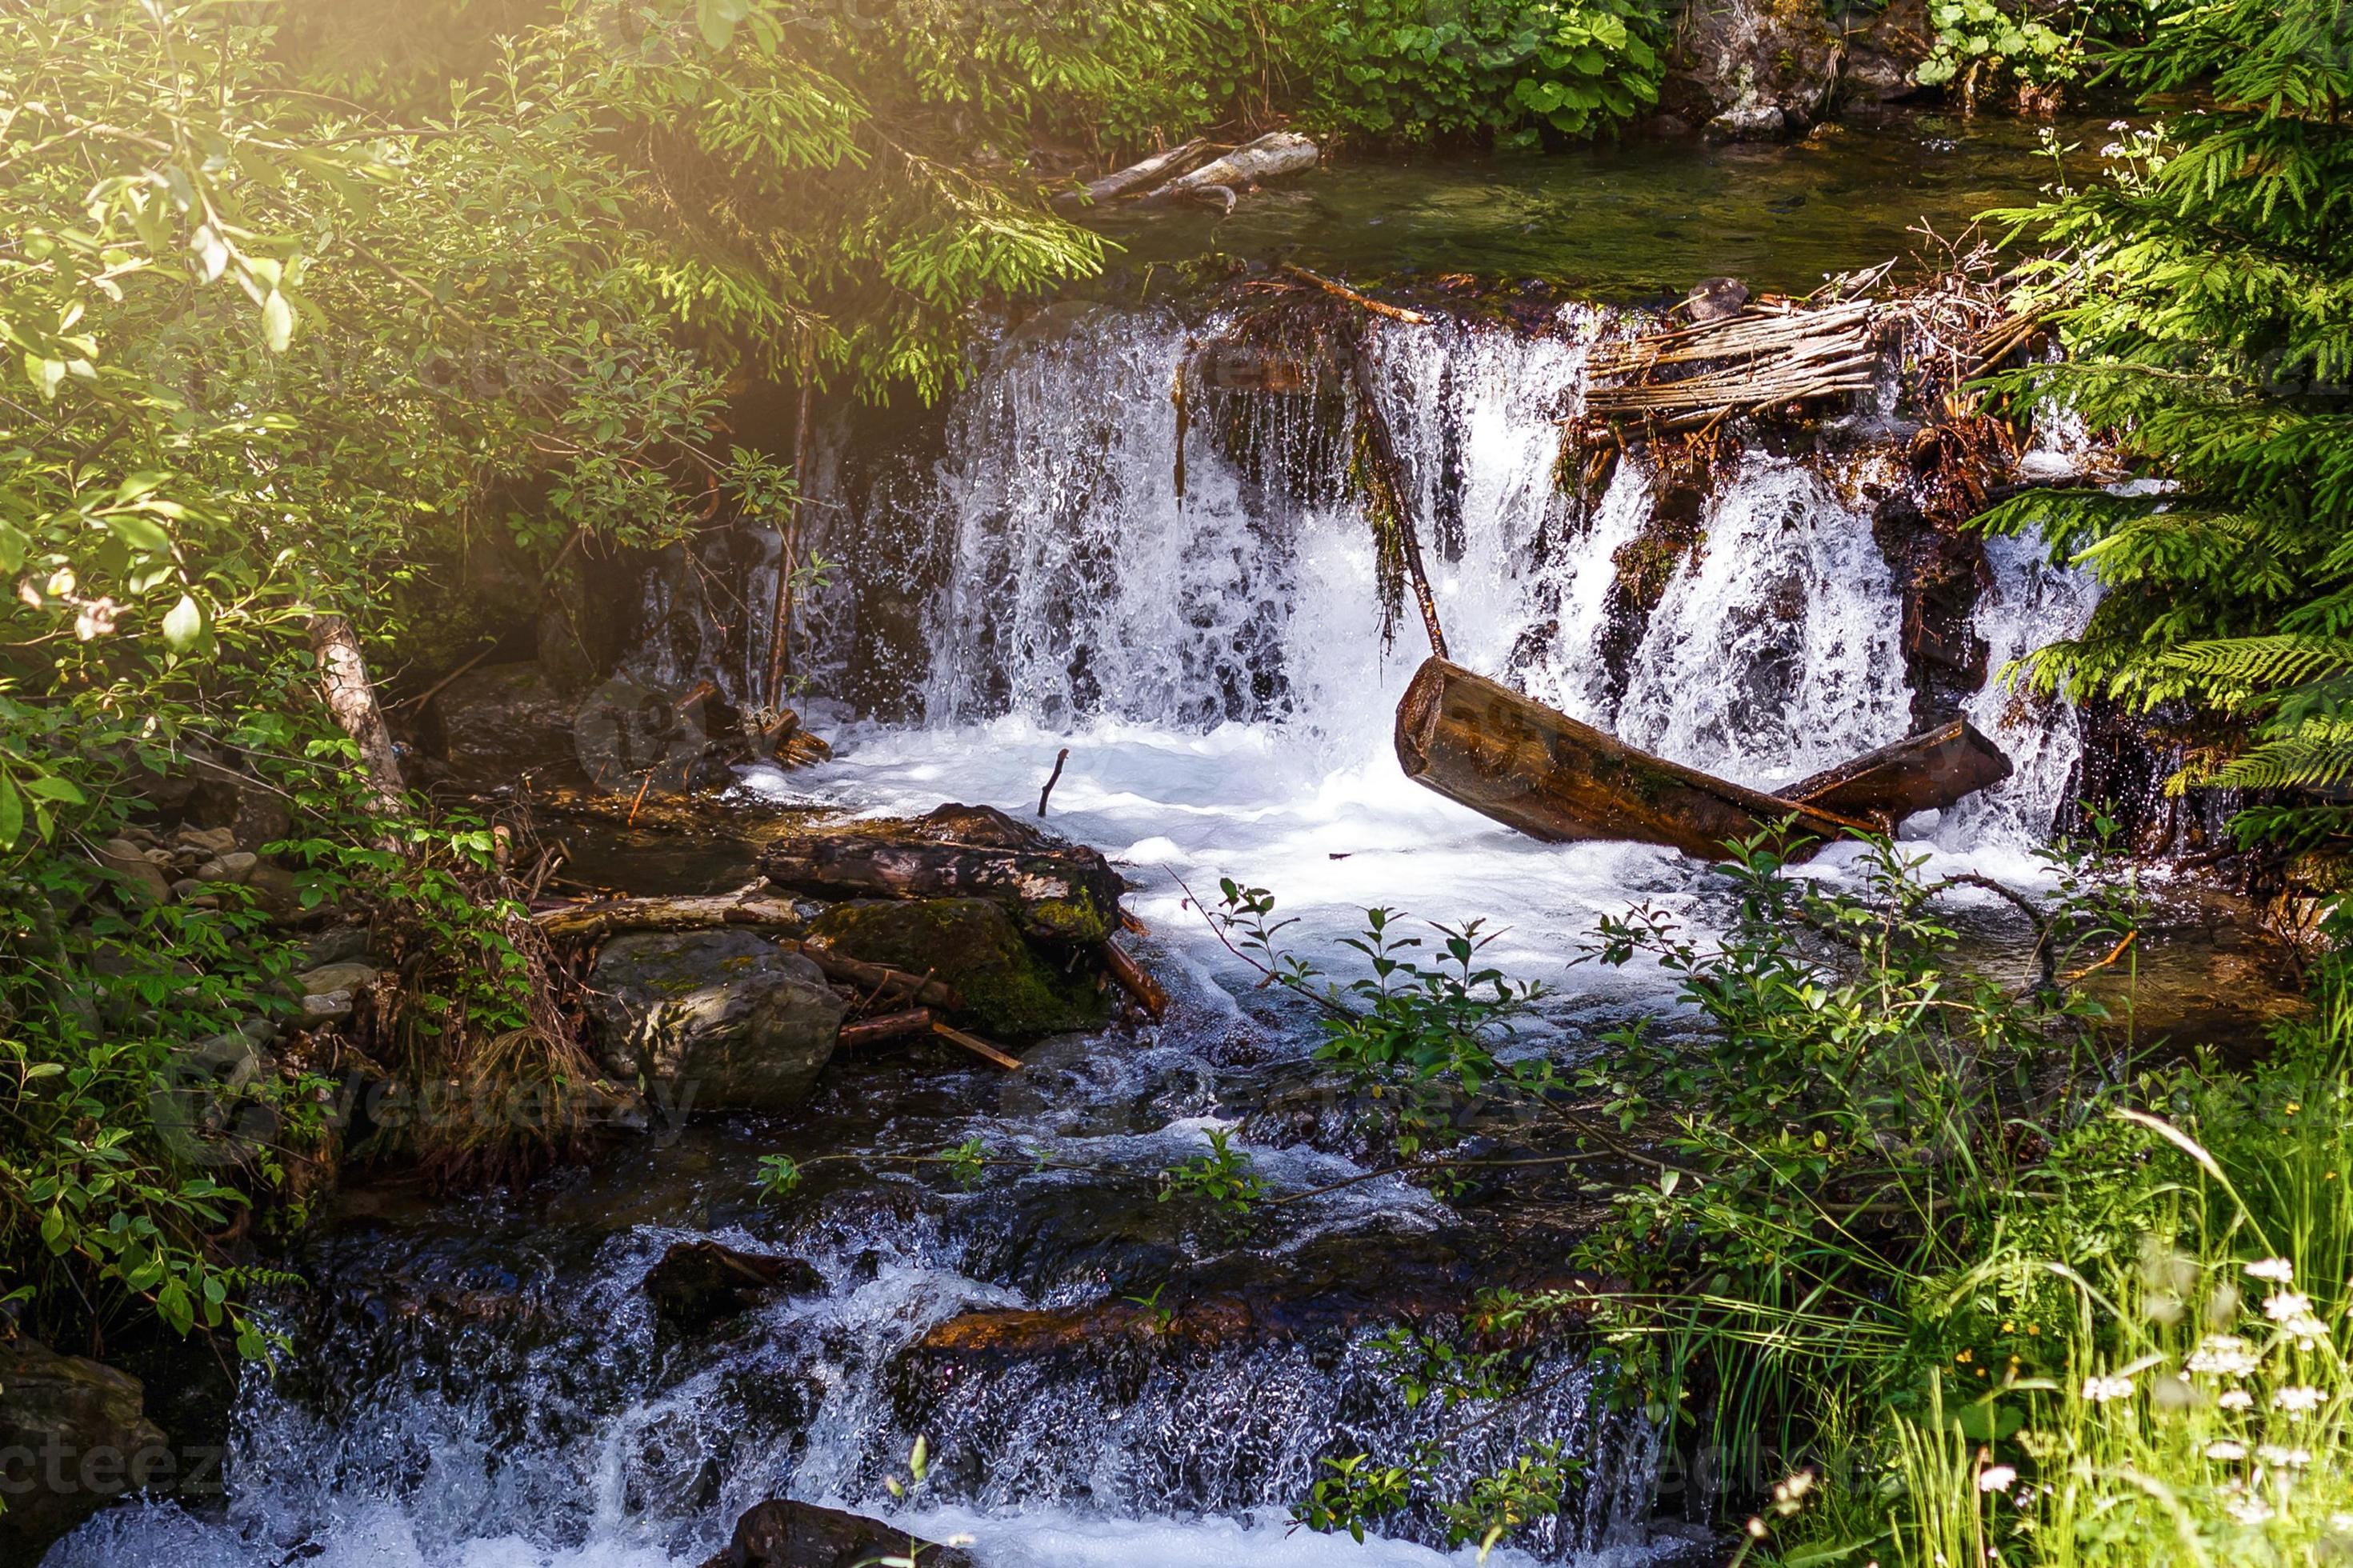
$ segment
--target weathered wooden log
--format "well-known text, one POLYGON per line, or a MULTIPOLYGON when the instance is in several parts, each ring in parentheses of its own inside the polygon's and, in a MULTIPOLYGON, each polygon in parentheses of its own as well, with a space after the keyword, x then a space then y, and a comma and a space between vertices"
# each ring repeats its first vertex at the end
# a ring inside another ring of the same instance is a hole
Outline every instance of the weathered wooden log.
POLYGON ((917 1008, 845 1023, 839 1030, 836 1047, 871 1045, 915 1034, 929 1033, 938 1017, 930 1008, 917 1008))
POLYGON ((361 772, 367 784, 367 807, 377 816, 393 816, 406 809, 403 779, 390 731, 371 680, 357 637, 346 616, 321 612, 309 617, 308 631, 319 671, 321 690, 329 712, 355 744, 361 772))
POLYGON ((1781 797, 1842 816, 1877 819, 1891 828, 1916 812, 1944 809, 1968 795, 2007 779, 2014 770, 2010 757, 1964 719, 1893 743, 1814 775, 1780 793, 1781 797))
POLYGON ((820 942, 811 942, 785 944, 811 960, 828 978, 844 984, 859 986, 883 998, 910 1001, 952 1012, 963 1010, 965 1000, 955 987, 934 978, 849 957, 820 942))
POLYGON ((1088 183, 1080 191, 1066 191, 1054 197, 1054 205, 1064 209, 1105 204, 1127 195, 1155 187, 1178 176, 1209 158, 1215 149, 1207 138, 1196 138, 1088 183))
POLYGON ((1274 132, 1151 189, 1141 199, 1151 203, 1191 198, 1211 186, 1238 190, 1314 167, 1320 156, 1316 142, 1293 132, 1274 132))
POLYGON ((1008 1070, 1019 1070, 1023 1065, 1021 1060, 983 1039, 934 1020, 931 1027, 934 1034, 1008 1070))
POLYGON ((1164 1016, 1169 1004, 1166 989, 1121 942, 1115 935, 1105 939, 1099 947, 1108 973, 1143 1008, 1148 1016, 1156 1021, 1164 1016))
POLYGON ((1092 945, 1117 928, 1122 881, 1100 853, 1087 847, 1044 841, 1033 845, 1003 847, 941 839, 895 837, 848 830, 782 839, 762 850, 758 866, 773 884, 815 897, 900 899, 982 898, 1005 905, 1027 935, 1092 945))
POLYGON ((1872 825, 1780 799, 1645 753, 1493 681, 1434 657, 1419 669, 1398 708, 1394 743, 1404 772, 1420 784, 1534 837, 1554 841, 1619 839, 1663 844, 1701 858, 1723 858, 1726 843, 1778 828, 1783 852, 1800 857, 1825 841, 1873 831, 1872 825))
POLYGON ((1374 299, 1323 275, 1294 264, 1283 263, 1277 268, 1284 274, 1377 315, 1408 324, 1428 324, 1432 319, 1426 314, 1374 299))
POLYGON ((715 895, 633 898, 574 904, 534 913, 532 922, 553 941, 598 941, 617 931, 696 930, 728 925, 744 925, 797 931, 805 923, 788 901, 753 891, 715 895))

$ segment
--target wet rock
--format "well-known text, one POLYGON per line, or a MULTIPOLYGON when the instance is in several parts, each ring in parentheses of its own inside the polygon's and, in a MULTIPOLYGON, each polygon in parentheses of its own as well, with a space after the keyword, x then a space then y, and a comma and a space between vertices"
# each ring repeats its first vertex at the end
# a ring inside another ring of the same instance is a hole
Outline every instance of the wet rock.
POLYGON ((557 687, 534 660, 481 667, 457 677, 434 697, 430 705, 439 731, 440 751, 458 777, 504 783, 523 773, 552 768, 568 773, 573 763, 575 700, 557 687))
POLYGON ((1824 116, 1834 101, 1843 49, 1841 37, 1818 6, 1785 0, 1699 0, 1689 8, 1669 58, 1669 69, 1660 93, 1659 110, 1734 140, 1770 140, 1802 130, 1824 116))
POLYGON ((1687 290, 1684 302, 1679 309, 1685 320, 1694 324, 1726 320, 1738 315, 1751 299, 1751 290, 1741 279, 1731 277, 1715 277, 1701 280, 1687 290))
POLYGON ((370 965, 354 961, 319 966, 294 976, 294 985, 299 992, 304 1024, 312 1025, 339 1022, 352 1016, 359 993, 378 984, 380 971, 370 965))
POLYGON ((955 1019, 993 1038, 1021 1040, 1056 1032, 1099 1027, 1108 1020, 1111 1007, 1090 971, 1073 974, 1050 963, 1027 942, 1007 908, 984 898, 945 898, 904 901, 866 900, 835 905, 811 922, 811 938, 847 956, 937 979, 955 988, 966 1004, 955 1019))
POLYGON ((973 1559, 960 1549, 917 1540, 878 1521, 811 1504, 779 1499, 762 1502, 740 1517, 730 1547, 707 1562, 703 1568, 861 1568, 865 1564, 911 1556, 924 1568, 974 1568, 973 1559))
POLYGON ((142 1386, 135 1377, 91 1360, 60 1355, 28 1339, 0 1343, 0 1487, 7 1504, 0 1518, 0 1561, 37 1563, 51 1542, 117 1497, 173 1479, 176 1460, 163 1434, 144 1414, 142 1386))
POLYGON ((1903 99, 1920 90, 1915 70, 1934 49, 1936 29, 1927 14, 1926 0, 1892 0, 1867 27, 1846 35, 1846 56, 1841 78, 1841 98, 1850 104, 1886 103, 1903 99))
POLYGON ((659 1324, 682 1336, 698 1335, 743 1312, 776 1298, 818 1293, 824 1284, 814 1267, 795 1258, 745 1253, 709 1240, 674 1245, 648 1272, 642 1282, 659 1324))
POLYGON ((715 1108, 780 1110, 805 1100, 832 1052, 847 1004, 828 986, 815 963, 748 930, 723 929, 684 932, 637 932, 606 944, 590 975, 592 1026, 606 1069, 621 1081, 663 1079, 678 1086, 672 1103, 715 1108))
POLYGON ((289 919, 301 912, 300 891, 293 872, 263 860, 245 880, 244 886, 255 905, 276 921, 289 919))
POLYGON ((1006 907, 1027 935, 1060 942, 1085 944, 1100 942, 1118 929, 1123 882, 1102 855, 1091 847, 1057 839, 992 807, 949 805, 915 822, 841 822, 779 839, 761 851, 760 868, 773 883, 795 892, 825 899, 984 899, 1006 907))
POLYGON ((310 936, 302 944, 302 952, 307 970, 363 959, 369 953, 371 932, 364 926, 343 925, 331 928, 310 936))
POLYGON ((108 840, 96 851, 100 863, 121 877, 132 895, 143 903, 162 903, 171 897, 170 880, 139 847, 128 839, 119 837, 108 840))

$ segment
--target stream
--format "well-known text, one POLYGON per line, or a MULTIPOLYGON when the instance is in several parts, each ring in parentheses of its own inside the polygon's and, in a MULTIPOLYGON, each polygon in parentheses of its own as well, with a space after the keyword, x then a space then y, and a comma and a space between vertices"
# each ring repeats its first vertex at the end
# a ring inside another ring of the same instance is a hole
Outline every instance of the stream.
MULTIPOLYGON (((1478 1286, 1543 1281, 1599 1200, 1566 1184, 1498 1184, 1446 1203, 1390 1176, 1324 1190, 1364 1173, 1353 1105, 1314 1068, 1314 1020, 1256 982, 1190 904, 1227 877, 1275 890, 1296 950, 1338 973, 1366 905, 1489 922, 1497 965, 1551 989, 1520 1046, 1571 1059, 1613 1021, 1673 1008, 1669 976, 1576 963, 1597 918, 1647 901, 1707 931, 1729 894, 1706 867, 1642 845, 1539 845, 1404 780, 1389 748, 1392 709, 1420 653, 1414 626, 1384 646, 1367 531, 1339 487, 1310 400, 1201 409, 1180 440, 1170 375, 1228 308, 1093 296, 1039 310, 980 347, 971 384, 935 414, 846 421, 823 446, 809 507, 818 552, 842 566, 807 605, 812 711, 839 754, 814 770, 746 773, 751 796, 877 814, 921 812, 948 798, 1031 813, 1059 750, 1070 750, 1047 822, 1112 857, 1175 1004, 1161 1025, 1043 1042, 1016 1077, 881 1048, 834 1064, 817 1100, 790 1119, 706 1118, 518 1193, 437 1204, 396 1180, 347 1190, 301 1254, 311 1285, 275 1308, 295 1347, 277 1376, 246 1375, 220 1509, 130 1503, 97 1518, 49 1554, 50 1568, 648 1568, 703 1562, 753 1502, 788 1493, 971 1539, 984 1568, 1468 1563, 1421 1515, 1363 1543, 1285 1529, 1324 1456, 1403 1453, 1462 1419, 1397 1398, 1373 1341, 1400 1318, 1457 1310, 1478 1286), (638 1282, 672 1243, 703 1237, 807 1259, 824 1287, 688 1340, 657 1324, 638 1282), (1209 1129, 1230 1131, 1284 1205, 1247 1232, 1157 1196, 1157 1172, 1204 1151, 1209 1129), (789 1200, 760 1202, 754 1165, 774 1152, 867 1156, 818 1166, 789 1200), (938 1169, 881 1163, 973 1141, 1002 1160, 968 1186, 938 1169), (884 1489, 919 1432, 939 1458, 932 1480, 903 1504, 884 1489), (1165 1303, 1176 1327, 1140 1338, 1127 1328, 1165 1303)), ((1580 514, 1555 484, 1558 418, 1575 408, 1598 305, 1550 310, 1534 328, 1461 318, 1376 332, 1376 374, 1408 464, 1453 656, 1644 748, 1767 789, 1912 731, 1898 587, 1860 494, 1787 453, 1748 450, 1715 475, 1700 547, 1627 647, 1607 614, 1614 556, 1642 531, 1653 487, 1632 463, 1580 514)), ((1885 258, 1913 218, 2027 199, 2046 174, 2028 131, 1898 121, 1790 148, 1611 150, 1537 163, 1334 172, 1237 217, 1229 233, 1137 235, 1130 268, 1208 244, 1308 261, 1575 279, 1603 301, 1729 269, 1782 287, 1885 258)), ((1492 1560, 1599 1565, 1705 1561, 1706 1512, 1651 1419, 1571 1341, 1457 1447, 1466 1467, 1550 1438, 1587 1462, 1571 1502, 1492 1560)), ((2096 593, 2022 542, 1994 542, 1970 619, 1989 673, 1962 708, 2018 764, 1995 790, 1903 827, 1906 852, 2031 886, 2083 744, 2074 713, 2003 685, 2008 662, 2084 625, 2096 593)), ((671 574, 649 584, 641 673, 747 689, 749 660, 671 574)), ((2030 470, 2067 473, 2081 443, 2060 419, 2037 431, 2030 470)), ((727 886, 722 867, 677 865, 681 888, 727 886)), ((766 603, 774 567, 752 566, 741 599, 766 603)), ((1825 852, 1813 874, 1849 876, 1852 849, 1825 852)))

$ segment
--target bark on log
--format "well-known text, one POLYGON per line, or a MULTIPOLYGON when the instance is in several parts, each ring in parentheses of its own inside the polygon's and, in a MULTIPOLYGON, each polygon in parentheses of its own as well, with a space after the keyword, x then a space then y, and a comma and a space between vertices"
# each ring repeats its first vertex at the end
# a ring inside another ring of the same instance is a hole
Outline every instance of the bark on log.
POLYGON ((1184 174, 1210 156, 1214 145, 1206 138, 1196 138, 1088 183, 1082 191, 1062 192, 1054 198, 1054 205, 1066 209, 1087 205, 1099 205, 1132 193, 1155 187, 1184 174))
POLYGON ((1273 132, 1150 190, 1142 199, 1150 202, 1189 198, 1214 185, 1237 190, 1315 167, 1321 154, 1314 141, 1292 132, 1273 132))
POLYGON ((1968 795, 2007 779, 2014 770, 2010 758, 1965 720, 1958 720, 1883 747, 1817 774, 1781 793, 1781 797, 1842 816, 1881 818, 1890 828, 1915 812, 1945 809, 1968 795))
POLYGON ((963 1010, 965 1000, 955 987, 934 978, 849 957, 818 942, 790 942, 786 946, 810 959, 831 980, 866 989, 886 998, 901 999, 952 1012, 963 1010))
POLYGON ((1027 935, 1082 943, 1097 942, 1118 927, 1122 882, 1098 851, 1081 846, 1046 844, 1032 847, 1001 847, 947 841, 884 838, 851 831, 791 838, 770 845, 759 856, 760 869, 775 885, 814 897, 892 899, 983 898, 1006 905, 1027 935))
POLYGON ((322 694, 332 717, 357 745, 361 768, 368 779, 371 807, 380 816, 397 815, 404 807, 402 777, 389 729, 371 682, 356 635, 347 619, 339 614, 317 614, 309 618, 308 632, 320 673, 322 694))
POLYGON ((575 904, 534 913, 532 922, 553 941, 598 941, 617 931, 698 930, 727 925, 742 925, 797 931, 805 923, 787 901, 754 893, 732 893, 719 895, 635 898, 575 904))
POLYGON ((1169 1005, 1166 989, 1114 936, 1103 940, 1100 950, 1107 970, 1113 977, 1143 1008, 1149 1017, 1156 1021, 1164 1016, 1169 1005))
POLYGON ((1704 858, 1724 858, 1726 844, 1795 819, 1782 847, 1796 857, 1834 838, 1873 831, 1872 825, 1780 799, 1642 752, 1489 679, 1434 657, 1420 667, 1398 708, 1394 743, 1407 776, 1530 836, 1555 841, 1620 839, 1662 844, 1704 858))
POLYGON ((916 1008, 846 1023, 841 1026, 837 1037, 837 1047, 871 1045, 915 1034, 929 1033, 938 1019, 930 1008, 916 1008))

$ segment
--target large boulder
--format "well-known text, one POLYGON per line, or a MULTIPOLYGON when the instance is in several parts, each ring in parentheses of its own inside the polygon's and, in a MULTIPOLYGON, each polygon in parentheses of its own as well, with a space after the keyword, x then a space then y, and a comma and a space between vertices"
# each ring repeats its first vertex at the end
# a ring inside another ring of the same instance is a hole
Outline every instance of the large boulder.
POLYGON ((712 931, 632 933, 607 942, 591 973, 591 1019, 602 1066, 619 1081, 662 1080, 677 1087, 671 1104, 717 1109, 782 1110, 805 1100, 832 1053, 847 1006, 814 963, 752 931, 724 928, 712 931))
POLYGON ((1884 103, 1906 98, 1921 90, 1916 69, 1935 48, 1936 29, 1927 14, 1926 0, 1893 0, 1864 27, 1848 32, 1846 58, 1841 81, 1841 97, 1850 104, 1884 103))
POLYGON ((940 980, 958 992, 965 1005, 955 1019, 994 1038, 1023 1040, 1051 1033, 1100 1027, 1109 1019, 1109 1002, 1095 983, 1092 966, 1073 974, 1049 962, 1027 942, 1007 907, 984 898, 942 898, 907 901, 864 900, 832 906, 811 922, 809 938, 846 956, 940 980))
POLYGON ((1799 132, 1824 117, 1834 105, 1844 52, 1842 37, 1813 0, 1692 0, 1669 53, 1668 70, 1658 99, 1661 113, 1734 140, 1770 140, 1799 132))
POLYGON ((973 1558, 959 1549, 915 1539, 876 1520, 806 1503, 778 1499, 762 1502, 740 1517, 730 1547, 705 1563, 704 1568, 860 1568, 866 1564, 913 1558, 924 1568, 974 1568, 973 1558))
POLYGON ((113 1500, 134 1490, 168 1488, 179 1481, 178 1458, 160 1429, 145 1415, 142 1386, 134 1376, 93 1361, 60 1355, 29 1339, 0 1343, 0 1493, 6 1510, 0 1513, 0 1563, 37 1563, 53 1542, 113 1500))

